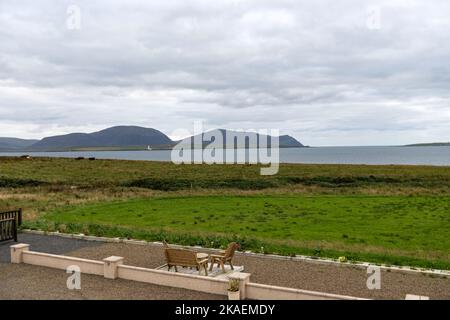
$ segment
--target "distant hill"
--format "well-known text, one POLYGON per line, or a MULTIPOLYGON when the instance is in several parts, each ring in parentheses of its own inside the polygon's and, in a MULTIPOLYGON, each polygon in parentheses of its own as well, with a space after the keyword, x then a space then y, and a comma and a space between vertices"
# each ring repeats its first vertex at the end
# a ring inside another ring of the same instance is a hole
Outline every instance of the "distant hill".
MULTIPOLYGON (((169 149, 175 145, 178 141, 173 141, 165 134, 155 129, 136 126, 116 126, 96 132, 90 133, 73 133, 62 135, 47 137, 40 140, 28 140, 13 138, 0 138, 0 151, 65 151, 76 150, 83 151, 106 150, 128 150, 145 149, 149 146, 154 149, 169 149)), ((242 148, 259 146, 262 139, 266 139, 270 148, 270 140, 267 135, 262 135, 252 132, 243 132, 221 129, 217 129, 202 134, 203 137, 212 135, 219 132, 223 134, 223 144, 228 148, 234 147, 234 141, 227 141, 227 133, 230 134, 238 140, 238 147, 242 148)), ((305 146, 294 138, 288 135, 283 135, 279 137, 279 146, 283 148, 292 147, 303 147, 305 146)), ((194 137, 188 137, 182 141, 193 141, 194 137)), ((204 147, 212 141, 205 139, 204 147)))
POLYGON ((450 146, 450 142, 436 142, 434 143, 422 143, 414 144, 404 145, 407 147, 419 147, 436 146, 450 146))
POLYGON ((291 136, 287 135, 283 135, 279 137, 280 143, 280 147, 307 147, 301 143, 297 140, 291 136))
POLYGON ((24 139, 12 138, 4 137, 0 137, 0 150, 7 151, 11 151, 23 149, 28 147, 39 141, 39 140, 24 139))
POLYGON ((171 145, 173 142, 170 138, 161 132, 155 129, 135 126, 118 126, 92 133, 73 133, 65 135, 47 137, 31 145, 26 149, 39 151, 40 150, 67 150, 79 148, 108 147, 153 146, 171 145))
MULTIPOLYGON (((245 132, 222 129, 217 129, 210 131, 206 132, 199 135, 189 137, 182 140, 183 142, 188 144, 190 142, 193 146, 197 147, 201 147, 196 143, 196 139, 200 141, 204 141, 203 146, 207 145, 212 142, 212 139, 208 138, 216 134, 222 135, 223 139, 222 144, 227 148, 232 148, 235 146, 241 148, 255 148, 261 145, 261 141, 267 141, 268 147, 270 147, 270 139, 267 138, 271 136, 269 136, 256 133, 252 132, 245 132), (227 134, 234 137, 236 141, 227 141, 227 134)), ((279 146, 283 148, 292 147, 306 147, 294 138, 288 135, 283 135, 279 137, 279 146)))

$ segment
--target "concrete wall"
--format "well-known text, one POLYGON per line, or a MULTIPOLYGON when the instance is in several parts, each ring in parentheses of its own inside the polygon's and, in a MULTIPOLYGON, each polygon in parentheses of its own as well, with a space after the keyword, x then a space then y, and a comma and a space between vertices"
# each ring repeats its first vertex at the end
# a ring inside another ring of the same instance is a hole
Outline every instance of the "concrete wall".
POLYGON ((250 299, 261 300, 367 300, 363 299, 354 297, 317 292, 290 288, 267 285, 255 283, 248 283, 246 287, 246 297, 250 299))
POLYGON ((81 273, 98 275, 103 276, 104 274, 104 263, 100 261, 83 259, 79 258, 63 256, 49 254, 29 251, 22 252, 22 262, 28 264, 35 265, 64 270, 67 270, 68 266, 75 265, 80 268, 81 273))
POLYGON ((223 295, 227 295, 228 281, 226 280, 202 276, 186 274, 170 272, 163 270, 148 269, 124 265, 118 265, 118 278, 160 285, 165 286, 181 288, 214 294, 223 295))

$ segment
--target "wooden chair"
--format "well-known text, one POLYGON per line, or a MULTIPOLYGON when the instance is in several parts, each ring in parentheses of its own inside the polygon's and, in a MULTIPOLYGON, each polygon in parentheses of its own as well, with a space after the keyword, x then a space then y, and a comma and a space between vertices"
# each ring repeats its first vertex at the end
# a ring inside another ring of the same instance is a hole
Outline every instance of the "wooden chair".
POLYGON ((210 271, 212 271, 214 265, 216 262, 218 267, 220 266, 223 272, 225 272, 225 263, 229 263, 232 270, 234 270, 234 268, 232 262, 233 257, 234 259, 234 254, 236 250, 239 246, 237 243, 233 242, 229 244, 227 248, 223 253, 218 255, 214 255, 214 254, 210 255, 211 259, 210 271))
POLYGON ((201 260, 197 259, 197 255, 195 251, 185 249, 173 248, 165 248, 165 253, 168 269, 169 271, 173 266, 178 273, 177 266, 186 267, 194 267, 198 270, 200 275, 201 270, 204 269, 206 277, 209 274, 207 269, 208 263, 208 258, 201 260))

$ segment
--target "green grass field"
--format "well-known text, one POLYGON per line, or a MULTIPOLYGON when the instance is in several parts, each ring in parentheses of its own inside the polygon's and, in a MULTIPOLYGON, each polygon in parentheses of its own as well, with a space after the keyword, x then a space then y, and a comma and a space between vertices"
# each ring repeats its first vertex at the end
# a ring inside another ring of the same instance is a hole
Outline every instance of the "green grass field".
POLYGON ((284 240, 325 240, 346 243, 363 243, 368 245, 409 250, 439 250, 443 253, 450 251, 450 217, 447 213, 450 209, 450 197, 429 198, 419 197, 370 197, 356 196, 352 197, 320 196, 300 197, 278 196, 249 196, 214 197, 198 196, 196 197, 185 197, 146 199, 86 205, 57 211, 46 216, 52 220, 83 223, 100 223, 117 226, 147 228, 151 229, 160 228, 170 231, 192 231, 246 234, 257 237, 284 240))
POLYGON ((232 240, 239 240, 245 250, 260 251, 290 255, 299 254, 328 257, 338 257, 343 255, 352 260, 363 260, 373 262, 450 269, 450 168, 418 166, 282 165, 277 176, 259 176, 259 166, 231 165, 178 165, 160 162, 99 160, 93 161, 79 161, 72 159, 0 159, 0 209, 23 207, 25 211, 25 227, 68 232, 82 232, 86 234, 157 240, 166 239, 174 243, 220 247, 232 240))
POLYGON ((200 237, 214 234, 221 236, 233 235, 238 238, 245 237, 264 240, 270 244, 284 244, 293 248, 315 248, 348 251, 363 249, 366 253, 383 255, 388 252, 395 256, 407 258, 417 257, 444 264, 450 250, 450 217, 448 213, 450 209, 450 197, 409 197, 401 196, 391 197, 369 196, 312 196, 302 197, 280 196, 195 196, 144 199, 94 204, 65 208, 49 213, 45 218, 57 225, 71 223, 82 225, 96 224, 133 230, 148 231, 167 233, 194 233, 200 237))

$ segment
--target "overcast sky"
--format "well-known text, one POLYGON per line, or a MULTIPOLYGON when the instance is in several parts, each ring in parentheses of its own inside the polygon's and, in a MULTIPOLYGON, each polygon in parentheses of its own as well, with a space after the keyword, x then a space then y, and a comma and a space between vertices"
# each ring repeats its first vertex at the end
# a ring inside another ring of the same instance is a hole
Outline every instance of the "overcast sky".
POLYGON ((353 0, 335 1, 261 0, 247 1, 225 0, 80 1, 28 0, 0 0, 0 136, 31 138, 74 132, 90 132, 115 125, 128 124, 157 128, 173 138, 180 138, 185 130, 193 131, 193 120, 203 120, 208 128, 255 129, 278 128, 282 134, 291 134, 306 145, 381 145, 450 140, 450 1, 391 1, 369 1, 353 0))

